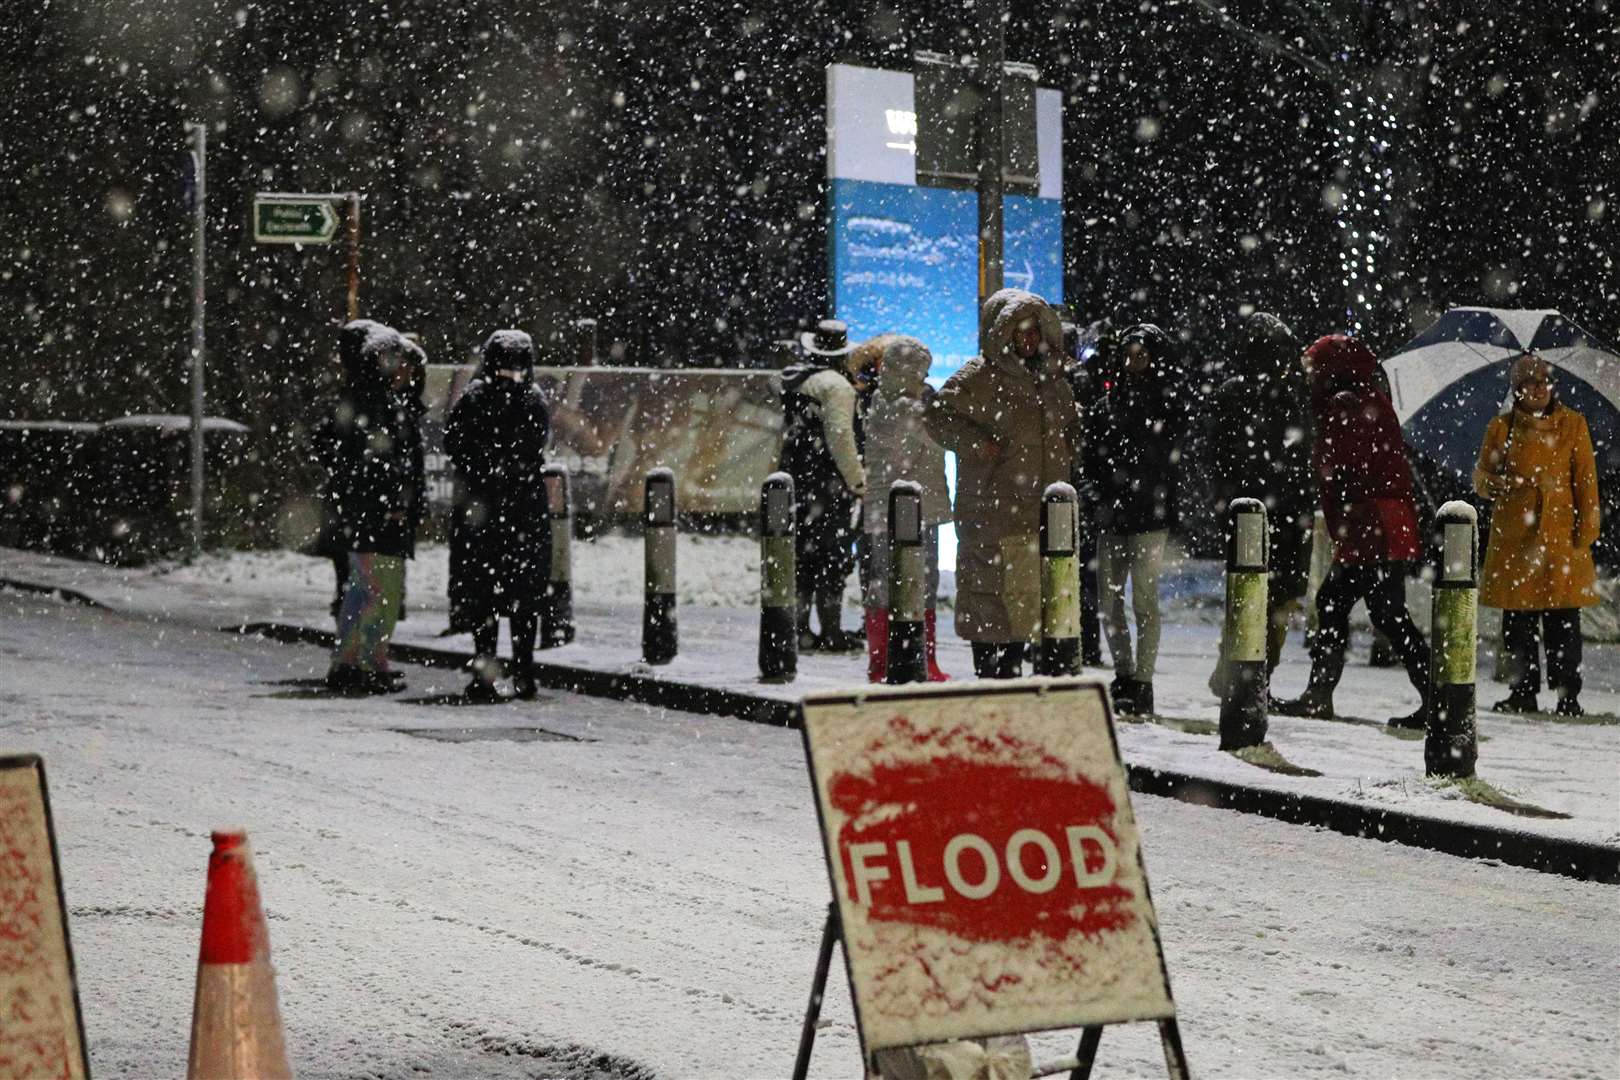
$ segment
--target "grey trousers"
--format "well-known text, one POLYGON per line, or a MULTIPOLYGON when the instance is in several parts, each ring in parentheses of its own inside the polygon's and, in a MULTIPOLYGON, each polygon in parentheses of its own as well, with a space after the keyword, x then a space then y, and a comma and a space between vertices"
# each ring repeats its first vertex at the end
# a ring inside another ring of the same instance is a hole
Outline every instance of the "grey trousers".
POLYGON ((1167 530, 1135 534, 1103 533, 1099 540, 1100 603, 1106 637, 1117 677, 1150 683, 1154 675, 1160 639, 1159 583, 1167 537, 1167 530), (1131 634, 1126 615, 1125 594, 1127 579, 1131 584, 1132 608, 1136 623, 1136 651, 1133 659, 1131 634))

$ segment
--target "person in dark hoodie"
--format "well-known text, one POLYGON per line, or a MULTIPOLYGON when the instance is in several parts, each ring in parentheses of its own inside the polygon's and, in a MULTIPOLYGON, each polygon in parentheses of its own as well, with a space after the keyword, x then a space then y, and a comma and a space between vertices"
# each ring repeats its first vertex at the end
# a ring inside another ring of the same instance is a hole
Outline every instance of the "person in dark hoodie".
MULTIPOLYGON (((1079 495, 1077 548, 1080 585, 1080 644, 1082 665, 1102 667, 1100 624, 1099 538, 1096 516, 1096 490, 1085 477, 1083 455, 1077 454, 1073 459, 1070 482, 1079 495)), ((1116 334, 1107 322, 1097 324, 1095 339, 1082 347, 1080 328, 1072 322, 1062 322, 1065 371, 1078 410, 1083 417, 1103 391, 1105 359, 1117 353, 1116 334)))
POLYGON ((454 617, 458 625, 472 625, 475 653, 467 696, 474 701, 497 701, 499 618, 507 616, 512 649, 514 695, 525 700, 534 697, 537 689, 532 666, 538 626, 538 604, 547 586, 551 538, 543 473, 550 423, 544 395, 531 381, 535 358, 533 340, 523 331, 507 329, 493 332, 482 347, 481 378, 469 386, 452 409, 445 431, 445 448, 457 471, 457 493, 452 522, 461 553, 454 617))
MULTIPOLYGON (((1241 322, 1235 343, 1234 374, 1216 389, 1208 419, 1207 440, 1216 514, 1225 523, 1231 501, 1241 497, 1257 498, 1266 506, 1269 544, 1267 675, 1278 666, 1290 616, 1300 609, 1308 585, 1316 491, 1311 455, 1312 446, 1309 389, 1298 363, 1300 345, 1291 330, 1273 314, 1255 311, 1241 322)), ((1218 697, 1225 692, 1227 677, 1223 639, 1221 655, 1209 686, 1218 697)))
POLYGON ((1319 338, 1305 353, 1301 361, 1309 376, 1314 430, 1313 459, 1321 508, 1336 548, 1334 560, 1316 596, 1318 628, 1311 642, 1312 664, 1308 686, 1300 698, 1273 702, 1271 711, 1284 716, 1333 717, 1332 696, 1344 669, 1351 607, 1365 599, 1374 626, 1387 635, 1423 703, 1415 713, 1390 719, 1391 726, 1422 728, 1427 726, 1430 650, 1407 612, 1404 590, 1407 563, 1420 557, 1422 544, 1410 469, 1400 426, 1388 394, 1381 388, 1378 359, 1364 343, 1341 334, 1319 338))
POLYGON ((1150 323, 1129 327, 1121 337, 1119 363, 1086 413, 1083 466, 1089 489, 1095 492, 1099 529, 1099 577, 1104 628, 1116 674, 1112 687, 1113 700, 1121 712, 1146 715, 1154 710, 1153 679, 1160 635, 1159 576, 1174 508, 1174 491, 1189 414, 1186 389, 1168 334, 1150 323), (1125 586, 1130 579, 1137 635, 1134 654, 1125 608, 1125 586))
POLYGON ((329 495, 348 554, 348 573, 337 623, 337 641, 326 680, 329 687, 343 692, 386 693, 403 686, 388 666, 387 649, 400 611, 406 560, 414 556, 416 532, 425 506, 425 485, 418 413, 408 402, 412 372, 401 337, 392 329, 370 320, 355 320, 342 327, 339 346, 346 391, 333 419, 334 455, 329 495))

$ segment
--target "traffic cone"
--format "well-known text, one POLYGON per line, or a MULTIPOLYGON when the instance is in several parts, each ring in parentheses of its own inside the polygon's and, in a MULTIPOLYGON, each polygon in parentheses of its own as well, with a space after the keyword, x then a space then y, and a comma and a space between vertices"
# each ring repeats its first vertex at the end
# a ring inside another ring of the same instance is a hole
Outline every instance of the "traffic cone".
POLYGON ((214 848, 210 856, 187 1080, 255 1080, 292 1077, 286 1053, 269 950, 267 927, 260 901, 250 848, 244 831, 212 833, 214 848))

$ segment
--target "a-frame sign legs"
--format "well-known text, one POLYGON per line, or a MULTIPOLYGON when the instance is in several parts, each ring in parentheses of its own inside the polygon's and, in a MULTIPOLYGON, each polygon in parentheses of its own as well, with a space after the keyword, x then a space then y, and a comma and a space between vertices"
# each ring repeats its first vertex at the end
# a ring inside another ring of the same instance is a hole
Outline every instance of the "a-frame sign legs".
POLYGON ((837 905, 835 901, 830 906, 822 937, 816 969, 793 1074, 793 1080, 805 1080, 807 1074, 830 966, 834 946, 839 937, 839 925, 837 905))
POLYGON ((1078 1050, 1076 1067, 1069 1073, 1069 1080, 1088 1080, 1095 1062, 1102 1033, 1102 1026, 1091 1026, 1084 1029, 1078 1050))
MULTIPOLYGON (((1191 1080, 1176 1018, 1172 1017, 1157 1021, 1170 1080, 1191 1080)), ((1076 1067, 1069 1073, 1069 1080, 1089 1080, 1095 1062, 1102 1033, 1102 1026, 1092 1026, 1084 1029, 1077 1055, 1076 1067)))

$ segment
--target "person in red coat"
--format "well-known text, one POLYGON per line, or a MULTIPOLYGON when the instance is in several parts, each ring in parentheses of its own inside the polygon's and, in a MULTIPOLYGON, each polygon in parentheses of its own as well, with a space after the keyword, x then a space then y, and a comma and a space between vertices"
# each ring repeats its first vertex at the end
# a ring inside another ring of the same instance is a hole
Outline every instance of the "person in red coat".
POLYGON ((1312 642, 1312 665, 1308 687, 1299 699, 1274 702, 1271 711, 1283 715, 1332 718, 1332 695, 1344 669, 1350 611, 1358 600, 1365 600, 1374 626, 1387 636, 1424 704, 1414 713, 1388 721, 1394 726, 1423 728, 1427 723, 1430 650, 1407 612, 1404 590, 1405 564, 1421 556, 1422 544, 1409 464, 1399 423, 1379 376, 1378 359, 1364 343, 1342 335, 1322 337, 1306 350, 1301 363, 1309 375, 1316 432, 1313 457, 1322 511, 1336 548, 1334 561, 1316 597, 1318 628, 1312 642))

